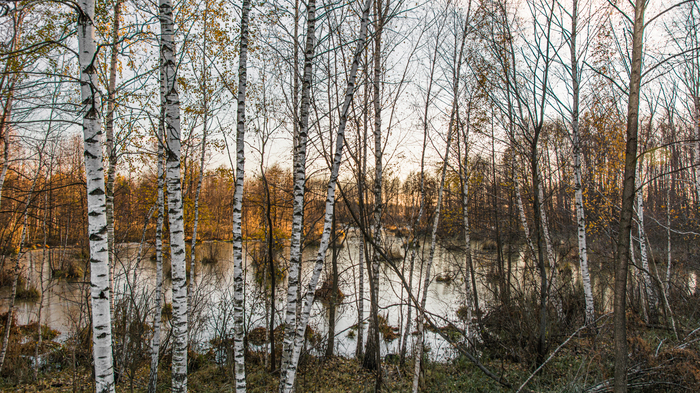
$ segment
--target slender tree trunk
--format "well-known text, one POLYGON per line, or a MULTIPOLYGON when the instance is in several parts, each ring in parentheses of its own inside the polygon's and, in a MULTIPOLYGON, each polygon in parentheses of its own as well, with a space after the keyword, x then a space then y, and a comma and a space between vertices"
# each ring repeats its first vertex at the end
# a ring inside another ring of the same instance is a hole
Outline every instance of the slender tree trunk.
POLYGON ((329 317, 328 340, 325 356, 328 358, 332 357, 334 353, 336 322, 336 310, 338 299, 338 267, 337 263, 338 255, 338 247, 339 247, 336 230, 336 217, 334 213, 332 220, 331 239, 332 245, 331 249, 332 257, 331 261, 332 275, 331 292, 329 300, 329 317))
MULTIPOLYGON (((667 187, 666 194, 666 229, 667 251, 667 264, 666 275, 664 285, 664 292, 667 299, 670 297, 670 286, 672 266, 671 236, 671 227, 670 192, 670 187, 667 187)), ((669 172, 672 170, 669 168, 669 172)))
POLYGON ((465 306, 466 311, 465 330, 465 337, 468 341, 472 339, 472 328, 471 330, 473 303, 471 286, 472 282, 471 273, 473 269, 472 253, 471 246, 471 234, 469 218, 469 180, 468 169, 469 161, 468 156, 469 142, 468 144, 470 112, 468 109, 467 114, 466 130, 464 132, 464 153, 459 170, 462 193, 462 216, 464 228, 465 254, 464 278, 465 290, 465 306))
POLYGON ((110 306, 112 295, 109 284, 109 254, 108 249, 104 170, 103 165, 102 141, 103 137, 97 99, 97 79, 95 31, 94 25, 95 7, 94 0, 80 0, 78 8, 78 34, 81 89, 85 159, 88 215, 88 229, 90 253, 93 352, 95 376, 95 392, 114 392, 114 384, 110 306))
POLYGON ((571 13, 572 23, 570 43, 572 86, 573 101, 572 114, 572 143, 574 163, 574 177, 575 203, 577 226, 578 256, 584 292, 585 306, 585 321, 586 325, 591 326, 595 323, 595 310, 588 264, 585 210, 584 212, 582 177, 581 168, 581 147, 579 121, 580 88, 579 77, 579 65, 577 49, 578 25, 578 0, 574 0, 571 13))
POLYGON ((161 126, 157 141, 158 145, 157 168, 157 207, 158 211, 155 240, 156 266, 156 280, 154 314, 152 346, 151 347, 151 364, 148 389, 149 393, 156 393, 159 362, 161 335, 161 322, 163 290, 163 259, 162 244, 164 217, 164 188, 165 184, 164 173, 164 143, 161 122, 161 126))
POLYGON ((533 218, 537 255, 536 261, 539 269, 540 279, 540 314, 539 333, 537 349, 537 363, 542 364, 546 353, 547 317, 547 301, 549 289, 545 264, 544 257, 542 229, 541 212, 542 205, 541 205, 539 172, 537 148, 537 136, 541 130, 536 130, 534 140, 531 145, 530 149, 530 158, 532 178, 532 187, 534 218, 533 218))
POLYGON ((295 333, 297 329, 297 317, 298 297, 300 286, 301 254, 303 226, 304 192, 306 177, 306 148, 308 133, 312 70, 315 47, 316 0, 309 0, 307 4, 307 29, 306 44, 304 54, 304 69, 302 83, 300 113, 294 137, 294 153, 293 174, 294 178, 292 223, 290 245, 290 257, 288 274, 287 307, 285 318, 285 334, 283 346, 279 391, 283 393, 291 390, 294 385, 287 382, 291 374, 295 374, 296 366, 292 364, 292 355, 294 347, 295 333))
POLYGON ((436 205, 436 209, 432 229, 430 249, 425 275, 423 279, 423 284, 421 300, 420 316, 418 320, 418 347, 416 352, 413 383, 413 393, 418 392, 418 387, 423 351, 425 309, 427 301, 427 296, 432 264, 434 259, 435 250, 437 242, 437 232, 440 215, 447 169, 447 165, 452 136, 452 128, 454 120, 454 110, 450 120, 446 147, 442 172, 436 205))
POLYGON ((356 358, 362 359, 364 355, 363 349, 364 347, 364 330, 363 326, 364 318, 364 266, 363 268, 365 247, 364 237, 360 235, 359 256, 359 281, 358 310, 357 335, 356 358))
MULTIPOLYGON (((107 114, 105 120, 105 150, 108 164, 106 185, 105 189, 106 197, 107 235, 109 251, 110 285, 110 291, 114 294, 114 266, 115 260, 114 237, 114 184, 117 161, 114 139, 114 114, 116 102, 116 80, 118 56, 118 46, 122 0, 117 0, 114 6, 114 18, 111 35, 112 41, 110 59, 109 78, 107 95, 107 114)), ((110 312, 113 319, 114 313, 114 297, 112 297, 110 303, 110 312)))
POLYGON ((514 164, 513 170, 514 174, 513 178, 516 195, 516 199, 518 208, 519 216, 524 232, 527 247, 532 256, 534 262, 537 263, 537 254, 530 234, 529 227, 526 216, 520 187, 520 181, 517 169, 514 164))
POLYGON ((644 219, 643 186, 641 181, 642 177, 642 165, 639 165, 638 172, 636 175, 635 184, 639 190, 636 195, 637 211, 638 237, 639 235, 640 258, 642 266, 642 275, 644 279, 644 284, 647 301, 646 300, 647 312, 650 323, 658 323, 658 298, 651 274, 648 255, 644 219))
POLYGON ((242 265, 242 235, 241 224, 244 178, 246 117, 245 113, 247 78, 247 56, 249 33, 249 14, 251 7, 251 0, 244 0, 242 7, 239 67, 238 104, 237 113, 237 140, 236 144, 237 158, 235 189, 233 201, 233 250, 234 272, 234 346, 235 388, 237 393, 244 393, 246 389, 246 377, 244 343, 244 277, 242 265))
MULTIPOLYGON (((374 66, 372 88, 373 92, 374 126, 373 132, 374 142, 375 163, 373 220, 374 228, 373 239, 376 244, 381 244, 381 220, 383 209, 382 187, 383 167, 381 120, 382 109, 381 104, 381 44, 383 29, 385 9, 383 0, 375 0, 375 16, 374 26, 375 30, 373 62, 374 66)), ((376 371, 377 385, 381 384, 381 351, 378 322, 379 276, 379 257, 375 250, 372 254, 372 272, 371 276, 372 281, 371 312, 370 326, 365 354, 369 355, 363 359, 363 368, 376 371)))
MULTIPOLYGON (((44 274, 44 266, 47 260, 48 246, 48 225, 49 192, 44 192, 44 211, 42 225, 42 229, 43 235, 41 264, 39 274, 39 296, 37 318, 37 342, 35 347, 34 360, 34 380, 38 382, 39 362, 39 353, 42 342, 42 316, 44 296, 45 289, 43 276, 44 274)), ((47 176, 47 181, 51 176, 51 172, 52 164, 50 164, 47 176)), ((48 186, 46 182, 44 186, 48 186)))
MULTIPOLYGON (((360 173, 357 180, 358 194, 358 206, 360 213, 360 217, 365 217, 365 189, 367 169, 367 152, 368 140, 369 118, 369 77, 366 69, 364 73, 365 77, 363 101, 363 117, 362 138, 359 142, 360 149, 362 152, 361 156, 360 173)), ((359 260, 359 295, 358 318, 358 338, 356 352, 356 357, 364 363, 364 329, 363 325, 364 321, 364 271, 365 255, 368 255, 364 235, 360 235, 359 260)), ((368 63, 366 55, 365 63, 368 63)), ((371 275, 371 270, 367 272, 371 275)))
MULTIPOLYGON (((694 170, 695 174, 695 182, 697 198, 697 203, 700 207, 700 96, 693 96, 694 106, 694 134, 698 141, 694 144, 695 150, 695 166, 694 170)), ((0 191, 3 184, 0 181, 0 191)), ((5 167, 3 165, 3 171, 5 171, 5 167)), ((5 178, 3 176, 0 180, 5 178)))
MULTIPOLYGON (((429 128, 428 118, 435 71, 438 53, 438 44, 436 40, 436 46, 432 56, 425 102, 423 110, 423 117, 422 121, 423 129, 423 141, 421 153, 420 182, 421 197, 418 215, 414 224, 413 230, 414 234, 412 241, 406 244, 411 251, 409 273, 409 288, 407 288, 407 294, 410 300, 413 288, 413 277, 417 246, 418 246, 418 229, 424 214, 426 197, 425 176, 425 155, 427 147, 429 128)), ((411 328, 411 303, 409 300, 408 305, 408 314, 404 336, 402 340, 402 348, 400 362, 402 366, 405 364, 405 356, 407 349, 407 343, 411 328)), ((422 332, 419 336, 420 344, 422 346, 422 332)), ((417 344, 413 349, 417 351, 417 344)), ((439 29, 438 35, 443 30, 439 29)))
POLYGON ((267 250, 267 258, 271 289, 270 298, 270 303, 269 330, 268 328, 270 347, 270 373, 274 372, 276 368, 275 339, 274 335, 276 303, 276 271, 274 259, 274 229, 272 215, 272 207, 270 186, 267 179, 263 166, 263 162, 261 159, 260 168, 265 189, 266 201, 267 250))
POLYGON ((468 23, 465 22, 465 27, 463 32, 461 45, 457 61, 457 65, 453 77, 453 99, 451 112, 448 127, 448 131, 439 187, 435 213, 432 228, 430 250, 423 283, 422 294, 420 301, 420 316, 418 319, 418 332, 417 349, 415 358, 413 382, 412 389, 413 393, 417 393, 418 389, 423 352, 424 334, 425 311, 427 300, 428 289, 430 282, 431 269, 434 258, 437 240, 437 232, 440 216, 449 157, 453 135, 453 131, 458 110, 460 70, 466 37, 468 23))
POLYGON ((564 317, 563 312, 563 307, 561 299, 559 296, 558 272, 556 266, 556 260, 549 231, 547 218, 544 205, 543 207, 544 196, 542 189, 542 184, 539 184, 538 191, 540 203, 540 214, 543 238, 544 238, 550 270, 550 284, 549 295, 557 313, 557 316, 561 319, 564 317))
POLYGON ((194 321, 194 303, 193 299, 195 288, 196 264, 196 256, 197 232, 199 220, 199 202, 204 174, 207 142, 209 117, 207 73, 207 55, 206 51, 209 2, 205 0, 203 35, 202 71, 200 87, 202 91, 203 111, 203 118, 201 150, 199 173, 195 192, 194 207, 194 217, 192 237, 190 252, 190 275, 188 295, 188 315, 190 320, 194 321))
POLYGON ((614 388, 615 393, 622 393, 627 391, 627 360, 628 356, 626 334, 626 298, 629 249, 634 201, 635 191, 635 176, 636 168, 640 94, 644 24, 644 17, 646 5, 646 0, 636 0, 635 5, 632 44, 632 51, 626 137, 625 167, 618 240, 617 261, 615 272, 614 312, 614 339, 615 357, 614 388))
POLYGON ((172 294, 173 314, 172 325, 174 330, 172 352, 172 391, 178 393, 187 392, 187 358, 188 310, 186 264, 181 176, 181 150, 180 105, 177 84, 174 32, 172 8, 170 0, 160 0, 160 11, 159 15, 161 28, 161 100, 163 107, 165 141, 167 198, 170 235, 170 245, 172 273, 172 294))
MULTIPOLYGON (((304 299, 303 309, 296 327, 293 337, 293 347, 289 349, 286 336, 283 354, 286 358, 288 352, 292 352, 286 367, 282 369, 282 376, 280 380, 280 392, 289 392, 293 389, 299 358, 305 339, 305 333, 318 282, 323 266, 330 237, 335 200, 335 189, 343 153, 345 128, 347 123, 348 116, 355 90, 355 81, 360 57, 364 50, 369 16, 372 0, 367 0, 363 10, 360 33, 348 80, 336 138, 336 143, 333 162, 327 190, 323 230, 314 268, 304 299)), ((315 24, 311 24, 307 36, 307 51, 305 61, 304 86, 302 94, 302 120, 306 116, 308 122, 308 104, 305 109, 304 101, 308 102, 308 91, 310 85, 311 62, 313 55, 313 41, 315 24)), ((310 12, 309 20, 315 20, 315 2, 309 1, 310 12)), ((300 132, 304 129, 305 123, 300 124, 300 132)), ((305 164, 305 158, 299 162, 305 164)), ((286 328, 290 329, 291 325, 286 328)))

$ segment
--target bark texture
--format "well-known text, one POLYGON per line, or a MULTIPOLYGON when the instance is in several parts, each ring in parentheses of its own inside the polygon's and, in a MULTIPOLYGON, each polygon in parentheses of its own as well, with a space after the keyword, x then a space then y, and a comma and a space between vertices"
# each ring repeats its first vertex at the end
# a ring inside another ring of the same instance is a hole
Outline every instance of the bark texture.
POLYGON ((159 16, 161 28, 160 54, 161 58, 161 99, 165 137, 166 175, 168 211, 170 234, 170 246, 172 273, 173 334, 172 377, 172 391, 179 393, 187 392, 187 347, 188 325, 188 306, 183 209, 181 181, 181 148, 180 105, 177 84, 173 18, 172 6, 170 0, 160 0, 159 16))
POLYGON ((237 138, 236 142, 237 158, 235 188, 233 202, 233 251, 234 273, 234 352, 235 386, 236 392, 241 393, 246 392, 246 378, 244 344, 244 295, 243 290, 244 278, 242 264, 242 238, 241 221, 245 165, 245 142, 246 120, 245 113, 247 78, 247 57, 249 29, 248 25, 251 6, 250 0, 244 0, 242 6, 241 29, 239 63, 239 74, 237 118, 237 138))
POLYGON ((94 23, 95 11, 95 0, 81 0, 78 4, 78 33, 82 113, 83 117, 84 153, 86 174, 89 242, 90 254, 93 355, 96 393, 114 392, 114 384, 110 306, 112 295, 109 282, 109 250, 107 234, 107 225, 105 191, 105 182, 102 151, 103 135, 98 103, 95 31, 94 23))

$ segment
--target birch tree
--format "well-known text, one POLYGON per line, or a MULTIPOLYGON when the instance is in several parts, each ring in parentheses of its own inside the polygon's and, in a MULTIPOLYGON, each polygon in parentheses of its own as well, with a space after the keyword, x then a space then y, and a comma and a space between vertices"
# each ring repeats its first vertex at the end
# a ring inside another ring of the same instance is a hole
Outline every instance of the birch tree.
POLYGON ((161 99, 165 145, 167 197, 170 234, 170 243, 172 282, 173 325, 172 391, 179 393, 187 392, 187 357, 188 309, 183 210, 181 182, 181 153, 180 104, 177 84, 176 49, 174 39, 173 12, 170 0, 159 0, 159 16, 161 29, 160 54, 161 99))
POLYGON ((420 316, 418 319, 418 335, 417 348, 414 363, 414 370, 412 390, 417 393, 418 389, 421 366, 423 354, 423 350, 425 311, 429 284, 432 265, 434 258, 437 241, 437 232, 440 216, 449 158, 454 131, 456 128, 456 120, 459 109, 460 85, 462 60, 470 21, 470 13, 471 9, 469 8, 461 30, 457 40, 460 44, 455 46, 452 80, 452 102, 449 121, 447 126, 448 130, 444 156, 441 157, 443 161, 441 172, 440 184, 438 190, 438 196, 433 221, 429 254, 425 274, 423 281, 422 292, 420 300, 420 316))
POLYGON ((165 205, 164 194, 165 179, 164 168, 165 161, 164 146, 163 119, 161 118, 156 129, 157 157, 156 163, 157 167, 157 218, 155 238, 156 276, 155 296, 153 310, 154 310, 153 335, 151 349, 151 360, 148 391, 150 393, 156 393, 160 353, 162 309, 163 297, 163 244, 162 240, 163 236, 164 212, 165 205))
MULTIPOLYGON (((305 337, 305 333, 318 282, 322 271, 329 243, 333 220, 335 201, 335 192, 340 166, 342 161, 344 142, 344 133, 355 91, 356 76, 361 56, 365 48, 366 36, 370 10, 373 0, 367 0, 363 7, 359 37, 348 77, 344 100, 335 139, 336 143, 330 177, 328 184, 325 208, 323 231, 311 279, 308 285, 304 299, 302 311, 293 336, 293 347, 289 348, 286 336, 283 351, 283 356, 289 356, 289 360, 283 368, 280 380, 280 392, 291 392, 293 388, 300 354, 305 337)), ((313 46, 314 24, 310 23, 307 32, 307 44, 305 58, 305 67, 302 91, 302 118, 305 118, 304 100, 309 98, 304 93, 310 86, 311 61, 313 56, 313 46)), ((309 7, 313 3, 314 8, 310 8, 314 13, 309 15, 308 20, 315 20, 315 3, 309 1, 309 7)), ((302 123, 299 128, 301 132, 307 124, 302 123)), ((290 325, 286 328, 290 330, 290 325)))
POLYGON ((107 235, 107 225, 102 145, 103 133, 99 109, 96 58, 95 26, 95 0, 80 0, 78 4, 78 34, 82 114, 83 120, 84 150, 87 192, 88 220, 88 229, 90 252, 93 354, 95 373, 95 392, 114 392, 114 385, 110 304, 112 295, 109 283, 109 248, 107 235))
POLYGON ((316 26, 316 0, 309 0, 307 4, 307 32, 304 53, 304 69, 302 79, 301 100, 299 111, 298 123, 295 127, 294 140, 293 179, 294 183, 293 194, 293 212, 290 245, 290 255, 288 275, 287 302, 287 307, 285 315, 285 333, 282 354, 279 391, 283 393, 292 389, 294 383, 287 383, 288 379, 296 373, 296 368, 292 361, 292 353, 294 348, 295 334, 297 327, 297 297, 300 286, 301 256, 304 207, 304 190, 306 178, 306 150, 308 131, 312 70, 313 61, 316 44, 315 30, 316 26))
POLYGON ((247 78, 247 57, 249 30, 249 14, 251 7, 251 0, 244 0, 242 5, 239 65, 239 75, 237 117, 237 137, 236 141, 237 161, 235 187, 233 203, 233 248, 234 270, 234 353, 235 375, 235 388, 238 393, 246 392, 244 340, 243 324, 244 320, 244 308, 243 287, 244 279, 242 265, 242 242, 241 219, 243 194, 245 153, 245 140, 246 120, 245 113, 247 78))
MULTIPOLYGON (((106 197, 107 235, 108 238, 110 275, 110 288, 112 293, 114 293, 114 272, 115 256, 114 233, 114 184, 117 162, 117 156, 115 148, 114 133, 114 117, 116 101, 116 84, 118 60, 118 47, 122 2, 124 0, 117 0, 114 6, 114 11, 111 35, 112 41, 110 51, 109 76, 107 88, 107 112, 105 122, 105 152, 107 159, 106 197)), ((110 304, 110 312, 113 318, 114 310, 114 297, 112 297, 110 304)))

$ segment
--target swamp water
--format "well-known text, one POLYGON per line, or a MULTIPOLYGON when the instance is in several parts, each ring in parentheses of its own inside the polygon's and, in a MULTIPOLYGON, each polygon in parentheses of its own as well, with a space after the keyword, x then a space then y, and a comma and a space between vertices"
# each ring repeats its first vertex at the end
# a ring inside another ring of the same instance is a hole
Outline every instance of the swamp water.
MULTIPOLYGON (((190 325, 190 339, 203 349, 210 347, 212 339, 231 337, 233 330, 233 277, 232 244, 228 242, 205 242, 196 246, 194 310, 195 322, 190 325)), ((50 264, 55 265, 69 253, 52 249, 52 258, 43 258, 44 250, 31 250, 22 257, 23 273, 30 271, 32 285, 38 288, 42 259, 44 294, 41 322, 60 332, 59 341, 67 339, 77 326, 85 326, 88 283, 72 279, 52 278, 50 264)), ((366 264, 364 268, 364 290, 361 295, 358 290, 360 241, 358 232, 351 229, 342 247, 338 251, 339 288, 343 296, 336 313, 335 355, 353 357, 357 344, 358 301, 364 299, 363 338, 367 339, 370 298, 366 264)), ((438 324, 442 317, 461 329, 465 326, 456 313, 464 303, 464 252, 457 247, 446 248, 438 245, 432 267, 426 309, 437 317, 438 324)), ((147 249, 137 264, 138 243, 118 244, 115 272, 115 303, 128 300, 148 313, 147 324, 152 323, 156 266, 153 248, 147 249)), ((248 333, 256 327, 269 327, 269 289, 255 282, 254 259, 262 244, 250 241, 245 244, 244 266, 246 270, 245 301, 245 322, 248 333)), ((395 333, 407 322, 406 291, 396 272, 386 263, 380 263, 379 297, 380 313, 395 333)), ((495 253, 480 242, 472 242, 473 258, 480 307, 487 310, 494 297, 495 253)), ((318 298, 314 304, 309 325, 315 333, 309 346, 312 353, 323 354, 328 326, 328 307, 318 298)), ((445 361, 455 356, 456 351, 436 333, 426 330, 426 347, 430 348, 428 354, 433 361, 445 361)), ((423 282, 421 265, 427 263, 429 242, 416 249, 413 290, 416 297, 423 282)), ((38 302, 17 301, 17 323, 27 324, 37 320, 38 302)), ((275 327, 283 323, 286 294, 286 276, 277 282, 275 327)), ((525 262, 521 255, 524 249, 512 256, 512 285, 522 290, 525 262)), ((303 256, 302 283, 308 282, 315 260, 316 247, 308 247, 303 256)), ((403 238, 385 236, 390 255, 399 258, 407 253, 402 246, 403 238)), ((382 337, 382 355, 398 353, 401 339, 397 337, 390 341, 382 337)), ((164 281, 165 302, 171 302, 168 258, 164 262, 164 281)), ((319 288, 329 276, 332 250, 329 250, 319 288)), ((412 309, 411 333, 416 331, 416 310, 412 309)), ((572 266, 571 279, 579 281, 577 266, 572 266)), ((290 250, 286 247, 278 256, 281 261, 288 256, 290 250)), ((403 260, 397 259, 394 263, 400 269, 404 269, 403 260)), ((0 294, 5 300, 10 294, 5 287, 0 294)), ((408 283, 409 262, 406 257, 405 274, 408 283)), ((0 307, 1 312, 8 310, 6 299, 0 307)), ((253 348, 266 350, 268 346, 264 344, 253 348)), ((76 260, 77 266, 84 266, 85 261, 76 260)), ((414 340, 409 338, 409 350, 414 340)))

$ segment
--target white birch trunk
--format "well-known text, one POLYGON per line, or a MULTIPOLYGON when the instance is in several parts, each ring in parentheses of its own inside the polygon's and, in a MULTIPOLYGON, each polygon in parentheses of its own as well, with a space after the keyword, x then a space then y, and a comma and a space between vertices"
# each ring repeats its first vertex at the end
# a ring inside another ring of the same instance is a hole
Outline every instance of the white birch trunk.
POLYGON ((106 234, 107 230, 104 171, 103 166, 102 141, 103 137, 97 99, 97 80, 95 30, 94 24, 95 8, 94 0, 79 0, 78 35, 83 126, 87 193, 88 229, 90 256, 93 352, 95 372, 95 389, 98 393, 115 391, 113 368, 110 305, 112 295, 109 283, 109 248, 106 234))
POLYGON ((234 351, 235 389, 237 393, 242 393, 246 391, 246 384, 244 344, 244 279, 242 261, 242 236, 241 219, 244 181, 245 145, 245 104, 247 81, 247 55, 249 30, 248 25, 251 4, 250 0, 244 0, 242 6, 241 29, 239 63, 239 74, 237 118, 237 140, 236 144, 237 156, 236 177, 233 204, 233 250, 234 272, 234 351))
POLYGON ((363 355, 364 341, 364 331, 363 327, 364 315, 364 274, 364 251, 365 245, 364 240, 364 236, 360 236, 359 255, 359 289, 357 297, 358 297, 358 312, 357 333, 357 337, 356 358, 361 359, 363 355))
POLYGON ((157 204, 158 214, 156 228, 155 250, 156 256, 156 278, 155 297, 153 330, 153 334, 151 350, 151 366, 149 380, 148 393, 156 393, 158 375, 161 333, 161 322, 163 291, 163 270, 162 233, 164 221, 164 173, 164 151, 162 137, 163 137, 162 128, 158 128, 162 131, 158 132, 157 181, 157 204))
POLYGON ((531 237, 523 203, 522 198, 520 186, 519 176, 517 172, 517 169, 514 164, 514 177, 513 181, 514 181, 516 195, 516 199, 520 220, 523 227, 527 246, 532 255, 533 261, 537 262, 537 254, 531 237))
POLYGON ((462 193, 463 217, 465 248, 465 271, 464 275, 465 287, 465 305, 467 313, 465 324, 465 336, 468 342, 472 339, 472 334, 471 328, 473 303, 471 287, 471 278, 472 261, 471 238, 468 207, 469 203, 469 179, 466 172, 468 167, 468 144, 465 139, 465 152, 463 160, 463 171, 461 171, 462 193))
POLYGON ((203 30, 202 71, 200 87, 202 91, 203 113, 202 140, 199 174, 198 176, 194 202, 194 217, 192 237, 190 252, 190 275, 188 297, 188 313, 190 320, 193 320, 193 298, 195 289, 196 273, 196 258, 197 232, 199 220, 199 203, 204 173, 208 130, 209 110, 208 102, 207 69, 207 54, 206 52, 209 2, 205 0, 205 7, 203 19, 203 30))
MULTIPOLYGON (((115 261, 114 238, 114 183, 116 171, 117 159, 114 142, 114 118, 115 104, 117 64, 118 58, 117 43, 119 38, 119 34, 122 0, 117 0, 114 6, 114 17, 112 29, 112 39, 110 59, 107 105, 107 113, 105 121, 105 147, 108 165, 107 169, 106 194, 106 205, 107 235, 109 251, 110 283, 110 292, 114 294, 114 265, 115 261)), ((113 319, 114 313, 114 295, 110 301, 110 312, 113 319)))
POLYGON ((646 237, 644 227, 643 187, 641 183, 641 161, 636 178, 637 198, 637 205, 638 227, 639 238, 640 256, 642 267, 642 274, 644 278, 644 282, 647 298, 647 306, 649 309, 650 316, 654 319, 656 314, 656 309, 658 305, 658 299, 653 286, 653 281, 650 274, 647 250, 646 245, 646 237))
POLYGON ((312 70, 312 62, 314 57, 315 43, 316 4, 315 0, 309 0, 307 4, 307 32, 304 56, 304 68, 302 82, 300 113, 297 128, 297 132, 294 136, 294 167, 293 212, 290 245, 290 256, 288 276, 287 308, 285 318, 285 331, 280 372, 280 382, 279 389, 280 393, 286 392, 293 387, 293 383, 287 387, 287 381, 291 366, 295 334, 297 327, 297 314, 300 272, 301 268, 301 238, 303 230, 304 189, 306 177, 306 148, 308 133, 312 70))
POLYGON ((563 307, 561 299, 559 295, 558 272, 556 266, 556 257, 554 253, 548 226, 548 222, 544 205, 544 195, 541 182, 538 185, 538 189, 540 205, 540 212, 543 236, 545 241, 547 256, 549 262, 551 279, 550 280, 550 297, 559 318, 563 318, 563 307))
POLYGON ((575 204, 577 227, 578 252, 580 269, 583 286, 585 303, 585 324, 591 326, 595 323, 595 313, 594 302, 588 264, 585 214, 583 202, 582 173, 581 175, 581 148, 579 124, 579 114, 580 94, 579 73, 578 54, 576 49, 578 32, 578 0, 574 0, 572 14, 571 12, 572 24, 570 43, 573 102, 572 115, 572 140, 574 160, 574 176, 575 204))
POLYGON ((173 325, 172 368, 172 391, 179 393, 187 392, 187 359, 188 305, 183 210, 181 183, 181 152, 180 105, 177 84, 174 32, 172 8, 170 0, 160 0, 159 15, 161 30, 160 52, 161 58, 161 102, 163 106, 165 141, 167 198, 170 233, 170 242, 172 282, 173 325))
MULTIPOLYGON (((304 299, 303 309, 300 315, 300 319, 296 327, 291 355, 287 368, 282 370, 286 378, 280 380, 280 392, 288 393, 293 390, 298 363, 305 337, 305 333, 318 282, 322 271, 326 253, 329 244, 335 200, 335 190, 343 153, 344 141, 344 134, 350 107, 354 95, 356 78, 360 57, 364 50, 369 16, 372 0, 366 0, 363 11, 360 34, 348 79, 344 102, 341 114, 337 133, 333 164, 327 190, 323 230, 314 268, 304 299)), ((302 118, 304 115, 304 94, 302 92, 302 118)), ((288 350, 285 341, 285 352, 288 350)), ((306 79, 303 84, 306 86, 306 79)), ((307 52, 307 56, 312 53, 307 52)), ((308 67, 310 72, 310 63, 308 67)))
MULTIPOLYGON (((374 227, 373 240, 375 244, 382 244, 381 219, 383 208, 382 183, 383 171, 382 156, 381 111, 381 44, 383 28, 383 0, 376 0, 375 5, 375 30, 373 64, 374 62, 373 82, 372 86, 373 90, 374 124, 373 132, 375 164, 373 221, 374 227)), ((374 357, 366 357, 363 364, 370 369, 376 369, 377 375, 381 375, 381 362, 378 320, 379 300, 379 256, 373 251, 372 267, 371 306, 370 327, 365 355, 374 357), (374 353, 370 354, 371 349, 374 353)))
POLYGON ((417 343, 418 347, 416 352, 414 368, 413 385, 412 393, 417 393, 420 373, 421 364, 423 353, 423 349, 425 309, 427 300, 428 287, 430 282, 431 269, 435 252, 437 240, 437 232, 441 209, 447 168, 447 164, 452 136, 452 127, 453 119, 450 120, 447 142, 447 146, 445 152, 444 161, 436 205, 436 209, 432 228, 430 250, 423 284, 420 307, 420 316, 418 320, 418 338, 417 343))

